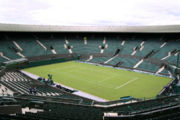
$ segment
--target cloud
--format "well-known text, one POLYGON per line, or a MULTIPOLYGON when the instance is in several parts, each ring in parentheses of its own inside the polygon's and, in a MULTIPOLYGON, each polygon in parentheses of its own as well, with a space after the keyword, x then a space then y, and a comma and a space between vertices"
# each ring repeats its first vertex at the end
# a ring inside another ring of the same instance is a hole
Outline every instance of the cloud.
POLYGON ((31 24, 38 22, 39 21, 33 21, 33 19, 31 13, 32 11, 37 10, 48 8, 48 4, 43 3, 37 0, 38 1, 34 0, 29 1, 31 0, 0 0, 0 22, 5 23, 19 23, 24 24, 22 23, 26 24, 30 23, 31 24))
POLYGON ((127 1, 121 0, 0 0, 0 22, 18 23, 31 24, 36 24, 69 25, 97 25, 102 26, 106 25, 110 26, 125 25, 161 25, 180 24, 180 0, 125 0, 127 1))

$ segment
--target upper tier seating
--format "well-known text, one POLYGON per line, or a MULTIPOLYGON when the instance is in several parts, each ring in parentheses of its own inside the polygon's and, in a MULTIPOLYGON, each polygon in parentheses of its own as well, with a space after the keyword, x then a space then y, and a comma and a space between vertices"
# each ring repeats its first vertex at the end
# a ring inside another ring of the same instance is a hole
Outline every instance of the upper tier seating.
POLYGON ((125 42, 123 46, 122 45, 122 50, 121 54, 126 54, 131 55, 133 51, 134 48, 138 46, 139 46, 142 41, 137 39, 133 40, 132 39, 128 39, 126 40, 125 41, 125 42))
POLYGON ((117 39, 112 37, 109 38, 108 37, 105 44, 109 45, 107 46, 109 47, 105 49, 104 52, 105 53, 112 53, 112 54, 118 49, 123 47, 121 46, 122 40, 121 39, 117 39))
POLYGON ((22 54, 26 56, 27 57, 32 56, 36 56, 45 55, 46 53, 46 52, 37 42, 34 38, 27 38, 29 39, 25 38, 17 38, 19 39, 15 41, 20 45, 22 49, 23 49, 22 54))
MULTIPOLYGON (((141 35, 135 36, 127 36, 117 37, 116 35, 108 36, 95 36, 97 35, 92 36, 82 37, 74 35, 52 34, 39 34, 35 35, 31 34, 26 35, 24 34, 15 35, 11 35, 5 34, 7 35, 1 35, 0 46, 0 62, 4 62, 13 59, 17 59, 23 57, 23 56, 28 57, 45 55, 50 54, 69 54, 73 53, 82 54, 88 54, 93 56, 93 59, 89 60, 88 62, 104 63, 113 56, 115 52, 119 49, 121 51, 117 54, 126 55, 131 55, 131 58, 123 57, 118 56, 111 60, 106 63, 117 67, 118 66, 129 67, 133 68, 138 62, 146 56, 145 60, 146 59, 152 58, 169 62, 172 64, 176 64, 177 57, 180 52, 180 41, 176 38, 172 38, 172 39, 160 36, 139 36, 141 35), (100 57, 96 57, 93 55, 94 53, 103 55, 100 57), (18 46, 23 49, 19 50, 18 46), (103 50, 102 54, 100 52, 103 50), (105 55, 106 57, 102 56, 105 55)), ((156 72, 160 67, 146 62, 142 62, 136 69, 141 69, 149 71, 156 72)), ((167 71, 163 70, 162 73, 168 73, 167 71)), ((84 58, 83 61, 88 59, 89 58, 84 58)))
POLYGON ((103 44, 103 38, 98 38, 99 37, 95 38, 87 38, 87 44, 84 44, 84 40, 79 39, 75 38, 71 38, 68 40, 70 45, 74 46, 73 47, 72 50, 74 53, 83 54, 98 53, 100 53, 100 49, 99 46, 103 44))
MULTIPOLYGON (((167 56, 169 55, 167 54, 175 49, 179 50, 180 48, 180 41, 168 41, 164 47, 160 48, 160 51, 156 54, 153 56, 151 57, 155 58, 162 59, 167 56)), ((172 53, 170 57, 174 57, 174 53, 173 55, 172 53)), ((169 58, 170 62, 174 62, 175 61, 171 61, 169 58)), ((163 59, 166 60, 168 61, 168 59, 163 59)))
POLYGON ((7 40, 1 40, 0 43, 0 52, 4 54, 3 55, 8 57, 10 59, 16 59, 21 57, 17 55, 15 49, 16 48, 12 42, 13 41, 7 40))
POLYGON ((139 60, 137 59, 127 58, 119 57, 120 56, 117 57, 108 63, 109 64, 115 65, 119 62, 122 62, 121 66, 128 67, 132 68, 139 60))
POLYGON ((0 56, 0 62, 3 62, 7 61, 7 60, 0 56))
POLYGON ((47 54, 53 54, 51 51, 51 47, 55 49, 54 50, 58 53, 64 54, 68 54, 69 53, 67 48, 66 50, 64 47, 65 42, 65 38, 60 36, 59 37, 57 36, 51 36, 51 38, 46 36, 40 36, 39 38, 41 43, 47 48, 47 54))
POLYGON ((142 50, 137 50, 137 51, 135 55, 136 56, 142 56, 143 57, 153 50, 159 50, 161 45, 164 43, 160 41, 159 42, 159 38, 149 38, 145 41, 144 42, 142 50))

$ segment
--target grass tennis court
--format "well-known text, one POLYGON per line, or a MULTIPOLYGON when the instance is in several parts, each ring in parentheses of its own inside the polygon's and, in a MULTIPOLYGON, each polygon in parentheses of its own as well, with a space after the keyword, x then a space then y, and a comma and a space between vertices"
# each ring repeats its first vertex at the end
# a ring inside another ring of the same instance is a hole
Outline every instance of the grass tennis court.
POLYGON ((164 86, 170 82, 171 80, 170 78, 155 76, 147 74, 138 73, 124 70, 120 70, 112 68, 107 67, 99 66, 83 63, 73 61, 69 61, 71 62, 68 62, 53 64, 35 67, 24 69, 26 71, 37 75, 43 77, 47 78, 47 74, 51 74, 53 75, 53 79, 54 81, 76 89, 99 97, 104 99, 111 100, 116 100, 124 96, 132 96, 138 98, 142 98, 146 97, 147 98, 154 97, 160 92, 163 87, 164 86))

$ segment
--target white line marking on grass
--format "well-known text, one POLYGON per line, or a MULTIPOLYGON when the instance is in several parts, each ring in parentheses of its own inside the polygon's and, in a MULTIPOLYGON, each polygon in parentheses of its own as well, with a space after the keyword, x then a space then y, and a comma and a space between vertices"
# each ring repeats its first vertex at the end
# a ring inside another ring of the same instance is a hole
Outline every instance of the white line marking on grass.
MULTIPOLYGON (((68 77, 74 79, 72 78, 76 78, 78 81, 82 81, 87 83, 94 84, 91 86, 92 87, 90 88, 99 86, 101 87, 112 88, 110 89, 114 88, 110 86, 107 86, 104 84, 103 83, 97 84, 97 82, 93 82, 89 80, 85 79, 80 79, 79 76, 78 76, 74 74, 75 73, 71 74, 71 71, 65 72, 66 71, 61 71, 61 73, 66 74, 68 77)), ((78 73, 85 74, 89 74, 87 72, 83 71, 75 71, 78 73)))
POLYGON ((72 65, 71 66, 67 66, 54 68, 48 71, 55 71, 62 72, 60 71, 67 69, 71 69, 75 67, 72 65))
POLYGON ((109 80, 113 78, 117 77, 117 75, 113 75, 115 76, 105 78, 105 79, 98 81, 98 83, 101 83, 109 80))
POLYGON ((97 82, 100 83, 101 83, 112 78, 113 77, 108 77, 100 81, 97 82))
POLYGON ((129 81, 128 81, 125 83, 121 85, 116 87, 115 89, 118 89, 125 86, 130 83, 138 79, 137 77, 133 79, 129 81))

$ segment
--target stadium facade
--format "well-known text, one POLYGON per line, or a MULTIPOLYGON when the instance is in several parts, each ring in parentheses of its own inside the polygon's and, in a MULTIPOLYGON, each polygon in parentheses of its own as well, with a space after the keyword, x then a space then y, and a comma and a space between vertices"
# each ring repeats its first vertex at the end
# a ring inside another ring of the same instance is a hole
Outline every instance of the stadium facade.
POLYGON ((158 33, 179 33, 180 31, 180 25, 176 25, 152 26, 65 26, 47 25, 32 25, 14 24, 0 24, 0 31, 5 32, 5 31, 10 32, 103 32, 122 33, 158 33))

